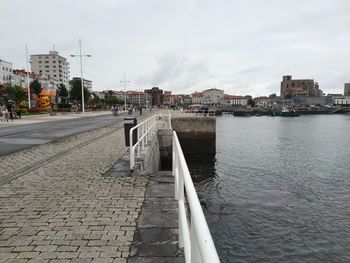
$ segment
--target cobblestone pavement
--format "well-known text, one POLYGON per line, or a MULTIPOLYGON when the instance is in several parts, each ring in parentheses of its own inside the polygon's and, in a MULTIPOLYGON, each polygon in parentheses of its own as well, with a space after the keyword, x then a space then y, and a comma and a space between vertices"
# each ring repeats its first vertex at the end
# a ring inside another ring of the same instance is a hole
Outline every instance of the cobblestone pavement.
MULTIPOLYGON (((127 151, 124 145, 123 130, 119 129, 107 136, 72 152, 0 187, 0 262, 112 262, 117 263, 126 262, 136 227, 136 223, 143 200, 148 179, 141 177, 107 177, 102 175, 127 151)), ((100 134, 114 128, 110 127, 83 134, 2 157, 0 163, 0 175, 5 175, 9 172, 34 162, 46 155, 54 154, 55 150, 73 146, 100 134), (4 167, 3 161, 8 162, 4 167)))
POLYGON ((17 152, 9 155, 1 156, 0 159, 0 180, 9 174, 20 170, 27 166, 30 166, 39 161, 54 155, 58 153, 57 152, 65 150, 98 137, 102 134, 107 134, 119 127, 122 127, 123 123, 120 123, 115 125, 79 134, 65 138, 49 143, 40 145, 17 152))

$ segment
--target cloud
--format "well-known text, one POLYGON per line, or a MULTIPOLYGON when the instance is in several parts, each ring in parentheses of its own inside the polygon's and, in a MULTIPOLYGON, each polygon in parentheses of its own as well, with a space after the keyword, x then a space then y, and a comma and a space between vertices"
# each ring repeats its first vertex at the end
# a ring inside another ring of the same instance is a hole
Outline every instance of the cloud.
POLYGON ((82 37, 84 50, 93 56, 84 64, 84 75, 93 81, 93 89, 100 90, 110 87, 122 89, 120 82, 125 71, 130 82, 129 88, 141 89, 156 86, 179 93, 189 92, 214 87, 225 89, 226 93, 239 94, 266 95, 266 93, 279 93, 279 85, 282 75, 292 74, 294 78, 314 78, 325 92, 337 90, 342 93, 344 82, 349 82, 350 65, 348 61, 350 54, 350 37, 348 33, 350 22, 350 1, 346 0, 262 0, 149 0, 145 1, 133 0, 87 0, 83 6, 79 1, 63 0, 56 2, 41 0, 31 0, 29 5, 26 0, 1 0, 0 16, 2 19, 0 49, 0 58, 13 62, 16 69, 25 65, 25 44, 27 43, 31 54, 47 52, 55 45, 60 54, 68 58, 71 64, 71 77, 79 73, 79 63, 68 56, 78 51, 78 38, 82 37))

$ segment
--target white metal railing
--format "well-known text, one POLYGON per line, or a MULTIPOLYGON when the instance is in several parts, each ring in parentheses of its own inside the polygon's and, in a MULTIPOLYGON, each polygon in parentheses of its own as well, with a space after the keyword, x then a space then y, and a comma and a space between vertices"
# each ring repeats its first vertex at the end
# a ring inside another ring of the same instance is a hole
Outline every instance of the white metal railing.
POLYGON ((130 156, 130 170, 134 169, 135 163, 135 150, 136 152, 136 157, 140 159, 141 152, 144 151, 147 144, 152 138, 156 133, 158 128, 163 129, 171 129, 171 114, 164 114, 160 113, 159 115, 155 115, 151 117, 130 129, 129 134, 130 156), (137 140, 133 142, 133 136, 134 130, 137 134, 137 140), (158 119, 160 124, 157 128, 157 121, 158 119))
POLYGON ((186 263, 215 263, 220 262, 215 246, 213 241, 200 203, 194 186, 191 177, 189 170, 182 151, 176 132, 174 130, 173 135, 173 167, 172 172, 175 177, 175 198, 178 202, 179 240, 179 246, 184 248, 185 260, 186 263), (186 198, 190 209, 190 216, 186 212, 186 202, 185 198, 186 198), (188 217, 190 217, 190 221, 189 223, 188 217))
POLYGON ((134 168, 135 164, 135 150, 137 150, 137 157, 140 158, 141 150, 143 151, 145 149, 145 145, 152 139, 152 137, 156 132, 157 127, 156 126, 156 117, 158 116, 153 116, 130 129, 129 134, 130 156, 130 167, 131 171, 134 168), (133 140, 133 134, 134 130, 137 134, 137 139, 135 143, 133 140))

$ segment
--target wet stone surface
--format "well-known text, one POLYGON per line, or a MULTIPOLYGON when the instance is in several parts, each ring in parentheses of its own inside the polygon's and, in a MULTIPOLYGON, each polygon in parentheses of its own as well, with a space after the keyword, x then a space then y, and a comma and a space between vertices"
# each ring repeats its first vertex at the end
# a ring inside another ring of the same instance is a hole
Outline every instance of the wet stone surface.
POLYGON ((146 197, 141 210, 141 214, 138 223, 132 248, 128 262, 135 263, 166 262, 171 262, 180 263, 184 262, 183 251, 178 246, 178 224, 177 203, 174 197, 174 178, 171 174, 171 172, 160 171, 150 177, 150 182, 146 192, 146 197))

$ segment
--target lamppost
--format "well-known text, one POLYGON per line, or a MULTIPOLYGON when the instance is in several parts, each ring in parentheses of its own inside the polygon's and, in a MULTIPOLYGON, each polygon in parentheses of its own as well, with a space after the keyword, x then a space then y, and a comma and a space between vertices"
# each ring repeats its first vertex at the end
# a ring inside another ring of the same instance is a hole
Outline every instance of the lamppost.
POLYGON ((31 102, 30 95, 31 97, 30 91, 29 74, 29 65, 30 61, 28 59, 28 49, 26 44, 26 72, 27 70, 26 75, 26 82, 28 98, 28 109, 31 109, 31 102))
POLYGON ((85 113, 84 91, 84 87, 83 72, 82 61, 82 57, 91 57, 91 55, 86 54, 82 54, 81 49, 81 40, 79 37, 79 54, 73 55, 70 56, 73 57, 79 57, 80 59, 80 66, 81 84, 82 100, 82 112, 85 113))
POLYGON ((127 103, 126 96, 126 83, 128 83, 131 81, 126 81, 126 76, 124 71, 124 80, 119 82, 124 84, 124 101, 125 99, 124 105, 126 111, 126 101, 127 103))

